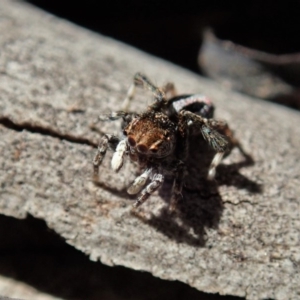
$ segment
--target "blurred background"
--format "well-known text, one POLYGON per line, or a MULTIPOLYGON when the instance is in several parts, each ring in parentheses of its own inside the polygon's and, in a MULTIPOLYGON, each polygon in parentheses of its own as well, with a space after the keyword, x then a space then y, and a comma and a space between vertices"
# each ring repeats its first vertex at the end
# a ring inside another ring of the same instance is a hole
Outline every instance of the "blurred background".
POLYGON ((125 1, 119 0, 102 1, 92 0, 79 1, 39 0, 30 0, 29 2, 47 11, 77 24, 126 43, 191 70, 213 78, 229 88, 257 97, 277 102, 299 109, 300 105, 299 87, 300 83, 300 41, 300 1, 257 1, 259 0, 233 2, 216 0, 204 1, 178 1, 170 2, 155 0, 147 1, 129 0, 125 1), (222 45, 222 41, 231 41, 230 46, 226 42, 222 45), (207 34, 209 27, 212 34, 207 34), (255 51, 246 52, 250 49, 255 51), (199 55, 200 47, 202 51, 199 55))

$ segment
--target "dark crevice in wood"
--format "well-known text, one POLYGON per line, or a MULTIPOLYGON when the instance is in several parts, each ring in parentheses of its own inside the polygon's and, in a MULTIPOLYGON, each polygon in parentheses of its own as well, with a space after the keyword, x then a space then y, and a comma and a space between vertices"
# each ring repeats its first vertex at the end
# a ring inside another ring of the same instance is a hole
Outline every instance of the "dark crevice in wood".
POLYGON ((29 122, 16 123, 7 117, 0 117, 0 124, 9 129, 21 132, 21 131, 26 130, 32 133, 35 133, 47 136, 49 136, 70 142, 74 143, 87 145, 96 148, 97 144, 86 138, 75 136, 68 134, 64 134, 50 128, 37 125, 33 124, 29 122))
POLYGON ((217 300, 221 299, 234 300, 241 300, 245 298, 203 293, 181 282, 164 280, 157 278, 146 272, 140 272, 119 266, 111 267, 102 264, 90 261, 88 257, 68 244, 57 234, 48 228, 46 223, 42 220, 37 219, 30 215, 25 220, 17 220, 13 218, 0 215, 0 275, 29 285, 44 293, 67 300, 84 299, 88 300, 103 299, 113 299, 117 300, 130 299, 158 300, 167 298, 177 300, 188 299, 217 300))

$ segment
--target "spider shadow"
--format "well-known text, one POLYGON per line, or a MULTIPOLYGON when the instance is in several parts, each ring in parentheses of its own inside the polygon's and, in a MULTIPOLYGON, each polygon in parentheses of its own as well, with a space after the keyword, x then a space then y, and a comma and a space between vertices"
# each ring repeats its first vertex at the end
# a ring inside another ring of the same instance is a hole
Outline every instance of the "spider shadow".
POLYGON ((224 185, 229 186, 234 186, 239 189, 244 189, 253 194, 259 193, 263 193, 263 186, 260 184, 248 178, 239 172, 240 169, 244 167, 249 167, 255 164, 254 160, 250 155, 245 153, 241 147, 239 151, 243 154, 244 158, 242 161, 228 165, 222 164, 218 167, 218 173, 216 177, 216 181, 218 182, 218 186, 224 185))
POLYGON ((232 185, 240 189, 246 189, 250 193, 261 193, 262 187, 257 183, 239 173, 240 168, 250 166, 254 164, 254 160, 240 148, 240 151, 243 155, 244 159, 240 162, 229 165, 220 165, 217 170, 218 174, 216 180, 210 181, 206 179, 209 165, 214 155, 203 140, 200 140, 191 142, 189 157, 187 164, 189 174, 185 181, 185 186, 182 192, 182 198, 177 204, 175 211, 170 211, 169 206, 170 192, 172 188, 172 181, 166 181, 161 189, 159 194, 168 204, 161 209, 157 215, 152 214, 147 218, 137 212, 133 214, 145 223, 153 227, 165 235, 179 243, 185 243, 193 246, 204 247, 206 240, 206 230, 210 228, 217 230, 223 212, 224 206, 221 195, 218 190, 220 185, 232 185))
MULTIPOLYGON (((145 223, 153 227, 165 235, 179 243, 185 243, 194 246, 200 247, 205 245, 205 228, 217 228, 223 210, 223 206, 220 195, 218 193, 215 184, 207 181, 205 188, 204 185, 202 191, 189 191, 184 189, 182 193, 182 200, 177 203, 176 210, 172 212, 169 208, 169 204, 165 206, 159 211, 158 215, 151 214, 150 218, 145 218, 142 214, 134 212, 134 216, 138 218, 145 223)), ((172 187, 172 182, 166 182, 163 186, 160 195, 166 202, 169 202, 170 194, 169 192, 164 192, 165 190, 170 191, 172 187)))

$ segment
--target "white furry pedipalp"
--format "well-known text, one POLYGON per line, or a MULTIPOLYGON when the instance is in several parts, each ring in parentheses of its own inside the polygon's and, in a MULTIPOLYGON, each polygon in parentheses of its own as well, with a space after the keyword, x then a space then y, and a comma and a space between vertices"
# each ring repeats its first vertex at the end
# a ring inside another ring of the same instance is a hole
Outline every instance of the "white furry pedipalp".
POLYGON ((126 140, 121 140, 118 145, 111 161, 111 166, 113 170, 117 172, 118 171, 120 170, 123 164, 124 156, 125 153, 127 149, 127 145, 126 140))

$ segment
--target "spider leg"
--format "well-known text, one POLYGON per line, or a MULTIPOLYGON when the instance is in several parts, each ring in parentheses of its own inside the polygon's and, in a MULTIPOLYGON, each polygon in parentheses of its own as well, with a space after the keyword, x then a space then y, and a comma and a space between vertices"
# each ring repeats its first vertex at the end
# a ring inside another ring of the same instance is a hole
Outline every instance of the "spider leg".
POLYGON ((154 110, 158 110, 162 107, 161 106, 165 104, 165 95, 164 91, 156 86, 144 75, 140 73, 136 73, 134 77, 133 83, 129 88, 127 95, 123 102, 122 107, 123 111, 128 111, 132 100, 134 97, 136 89, 136 87, 141 87, 152 92, 154 96, 156 101, 151 105, 147 109, 154 110))
POLYGON ((119 138, 113 135, 107 134, 105 134, 101 139, 98 145, 97 151, 94 157, 93 162, 93 173, 94 181, 97 181, 98 179, 99 167, 101 164, 108 148, 109 147, 113 149, 116 149, 117 146, 120 141, 119 138))
POLYGON ((180 161, 177 166, 175 172, 175 178, 173 183, 171 200, 170 203, 170 211, 175 211, 177 203, 182 197, 182 187, 183 187, 185 171, 184 164, 182 161, 180 161))
POLYGON ((180 150, 178 156, 179 160, 184 161, 186 161, 188 155, 189 147, 188 139, 190 134, 190 129, 188 125, 187 118, 184 112, 186 111, 181 111, 179 114, 178 126, 179 138, 180 150))
POLYGON ((216 169, 217 167, 220 163, 221 162, 224 155, 224 152, 220 152, 216 153, 209 167, 207 179, 209 180, 213 180, 215 177, 216 173, 216 169))
POLYGON ((225 122, 212 119, 207 119, 188 111, 184 110, 179 113, 185 115, 187 124, 192 135, 196 135, 201 133, 203 137, 213 149, 217 152, 225 152, 228 150, 229 142, 229 137, 228 137, 220 133, 221 130, 219 126, 225 122))
POLYGON ((117 120, 121 118, 125 119, 123 120, 128 120, 130 122, 133 117, 134 113, 131 113, 123 111, 115 111, 117 112, 104 113, 98 116, 98 119, 101 121, 112 121, 117 120))
POLYGON ((176 208, 177 203, 182 197, 182 189, 184 182, 185 173, 186 171, 184 163, 187 159, 189 147, 189 128, 186 121, 186 116, 182 113, 179 114, 178 129, 179 132, 178 143, 180 146, 178 153, 178 160, 174 169, 175 176, 172 189, 172 193, 169 210, 174 211, 176 208))
POLYGON ((127 92, 126 98, 124 100, 121 106, 122 108, 122 110, 127 111, 129 110, 132 99, 133 100, 136 90, 136 84, 134 83, 132 83, 129 88, 127 92))
MULTIPOLYGON (((139 116, 137 113, 120 111, 115 111, 117 112, 104 113, 98 116, 98 120, 101 121, 113 121, 122 118, 123 120, 121 128, 124 129, 134 118, 139 116)), ((90 127, 95 131, 96 131, 103 133, 94 125, 93 125, 90 127)), ((97 122, 98 121, 94 121, 94 124, 97 122)))
POLYGON ((168 101, 177 95, 177 92, 174 84, 169 82, 170 83, 164 84, 166 85, 162 87, 162 91, 164 92, 166 99, 169 99, 166 101, 168 101))
POLYGON ((157 190, 162 184, 164 180, 164 176, 161 174, 157 173, 155 174, 154 174, 151 181, 142 191, 138 199, 134 204, 133 206, 136 208, 137 207, 144 203, 149 197, 149 196, 157 190))
MULTIPOLYGON (((209 119, 208 122, 209 126, 213 128, 227 137, 228 140, 230 145, 230 150, 234 147, 238 147, 243 154, 245 154, 239 142, 234 136, 232 131, 229 127, 226 121, 220 120, 209 119)), ((215 176, 216 172, 216 168, 220 163, 225 153, 226 152, 218 152, 214 157, 209 168, 208 174, 208 178, 209 180, 213 180, 215 176)))
MULTIPOLYGON (((231 129, 229 127, 226 121, 220 120, 209 119, 208 122, 209 126, 213 128, 223 135, 225 135, 228 140, 228 146, 229 150, 232 150, 232 148, 237 147, 242 154, 247 158, 249 158, 249 156, 243 149, 239 141, 235 138, 233 133, 231 129)), ((208 179, 213 179, 215 175, 215 170, 216 166, 220 163, 224 154, 222 155, 217 153, 212 162, 209 170, 208 179)))
POLYGON ((220 133, 220 131, 225 134, 229 134, 229 129, 226 122, 213 119, 207 119, 200 116, 192 113, 188 111, 181 112, 186 116, 188 126, 190 130, 193 134, 197 134, 201 133, 203 137, 213 149, 217 152, 214 157, 209 168, 208 175, 208 179, 211 180, 215 177, 217 167, 220 163, 226 151, 228 151, 230 143, 234 139, 229 135, 228 137, 220 133))
POLYGON ((208 122, 209 125, 220 133, 226 136, 230 142, 231 148, 236 147, 244 154, 246 154, 245 153, 241 146, 239 141, 235 138, 233 132, 228 125, 226 121, 222 120, 209 119, 208 122))
POLYGON ((142 189, 149 177, 152 171, 152 168, 148 168, 150 169, 146 169, 141 175, 136 178, 132 184, 127 190, 128 194, 133 195, 133 194, 137 194, 142 189))

